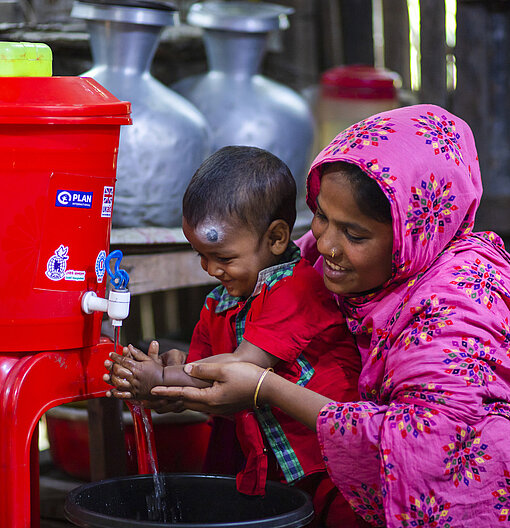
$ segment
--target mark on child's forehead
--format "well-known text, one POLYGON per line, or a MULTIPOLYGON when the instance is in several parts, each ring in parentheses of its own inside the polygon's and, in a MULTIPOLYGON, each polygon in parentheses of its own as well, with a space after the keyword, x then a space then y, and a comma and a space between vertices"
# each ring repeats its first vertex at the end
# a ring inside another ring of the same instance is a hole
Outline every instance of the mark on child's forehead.
POLYGON ((217 242, 218 240, 218 234, 217 230, 213 227, 212 227, 206 231, 206 237, 208 241, 213 242, 217 242))
POLYGON ((198 225, 196 231, 197 235, 208 242, 220 242, 224 237, 225 230, 224 229, 220 222, 208 219, 198 225))

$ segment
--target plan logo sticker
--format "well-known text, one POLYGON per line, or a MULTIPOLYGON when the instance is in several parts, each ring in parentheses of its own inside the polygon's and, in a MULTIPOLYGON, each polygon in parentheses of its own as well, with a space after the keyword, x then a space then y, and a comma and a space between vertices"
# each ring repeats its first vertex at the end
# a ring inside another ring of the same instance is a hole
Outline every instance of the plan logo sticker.
POLYGON ((101 250, 98 255, 96 259, 95 267, 95 271, 98 283, 102 283, 105 274, 106 268, 105 269, 106 252, 103 250, 101 250))
POLYGON ((61 280, 65 277, 66 271, 67 261, 69 257, 68 254, 68 249, 70 248, 60 245, 58 249, 55 252, 53 256, 48 259, 47 264, 47 268, 45 274, 49 279, 53 281, 57 281, 61 280))
POLYGON ((93 192, 76 191, 68 190, 57 190, 56 197, 55 206, 61 207, 85 208, 90 209, 92 206, 93 192))
POLYGON ((112 217, 113 200, 114 194, 114 190, 113 186, 104 186, 103 195, 103 200, 102 204, 101 217, 112 217))

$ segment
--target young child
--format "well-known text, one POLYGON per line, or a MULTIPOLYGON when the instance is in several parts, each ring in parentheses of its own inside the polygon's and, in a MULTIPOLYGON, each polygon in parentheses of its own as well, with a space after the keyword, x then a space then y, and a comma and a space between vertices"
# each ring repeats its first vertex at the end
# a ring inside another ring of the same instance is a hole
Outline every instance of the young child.
MULTIPOLYGON (((183 232, 200 257, 202 268, 222 283, 207 296, 193 335, 187 361, 246 361, 274 371, 290 381, 326 395, 333 401, 352 401, 358 397, 357 383, 360 366, 360 358, 353 340, 333 298, 324 285, 321 276, 300 255, 300 249, 289 239, 296 215, 296 189, 293 177, 285 164, 269 152, 255 147, 233 146, 223 148, 208 158, 193 176, 183 199, 183 232)), ((320 496, 326 502, 326 495, 334 489, 327 475, 315 433, 276 408, 258 407, 256 393, 253 402, 254 411, 239 413, 235 417, 237 435, 246 458, 245 468, 238 475, 238 490, 250 494, 263 494, 268 466, 266 444, 270 447, 279 467, 277 477, 289 483, 297 483, 315 495, 316 512, 321 513, 320 496)), ((184 374, 182 365, 165 366, 151 354, 146 355, 130 346, 123 357, 112 353, 112 361, 105 364, 111 372, 109 379, 114 386, 113 395, 145 400, 150 398, 153 386, 186 385, 205 383, 184 374)), ((346 505, 342 526, 352 526, 347 519, 355 517, 346 505)))

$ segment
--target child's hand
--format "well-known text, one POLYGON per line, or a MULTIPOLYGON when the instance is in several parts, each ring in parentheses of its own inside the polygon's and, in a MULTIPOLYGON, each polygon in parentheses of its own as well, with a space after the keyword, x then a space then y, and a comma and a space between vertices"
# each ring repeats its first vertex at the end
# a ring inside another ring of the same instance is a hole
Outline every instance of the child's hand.
MULTIPOLYGON (((131 374, 131 371, 121 366, 119 362, 113 362, 108 358, 104 363, 105 368, 110 372, 107 374, 103 375, 103 380, 110 384, 115 386, 117 390, 109 391, 106 396, 115 396, 122 399, 128 399, 133 397, 133 393, 129 392, 131 388, 131 384, 127 381, 127 377, 131 374)), ((158 358, 159 348, 159 343, 155 340, 150 343, 148 351, 148 356, 158 363, 165 364, 158 358)), ((144 353, 131 345, 128 347, 123 347, 123 356, 133 359, 135 353, 139 356, 144 353)), ((144 355, 144 359, 148 358, 144 355)))
POLYGON ((187 353, 178 349, 174 348, 164 352, 159 355, 160 360, 161 360, 163 365, 165 366, 184 365, 187 357, 187 353))
MULTIPOLYGON (((133 394, 130 392, 131 386, 127 380, 127 377, 132 373, 120 365, 111 361, 109 358, 104 363, 105 368, 107 369, 109 373, 103 375, 103 380, 109 384, 114 386, 114 388, 106 393, 107 398, 113 396, 120 399, 133 399, 133 394)), ((131 353, 127 347, 123 347, 123 354, 131 358, 131 353)))
MULTIPOLYGON (((150 358, 154 361, 164 366, 164 362, 162 360, 160 355, 159 354, 159 342, 155 340, 153 340, 149 345, 147 356, 150 358)), ((139 353, 141 353, 142 352, 137 349, 133 347, 132 348, 139 353)))
POLYGON ((110 382, 117 388, 116 392, 112 391, 112 395, 119 397, 125 393, 130 393, 130 395, 138 400, 146 400, 151 399, 150 390, 156 385, 161 385, 163 378, 163 366, 157 358, 157 346, 153 346, 154 341, 149 349, 151 353, 150 356, 130 345, 123 350, 123 355, 116 354, 115 352, 110 353, 110 358, 112 362, 111 369, 110 382))
MULTIPOLYGON (((152 341, 149 346, 148 355, 164 367, 168 366, 181 365, 185 364, 187 353, 177 349, 171 349, 159 354, 159 343, 156 341, 152 341)), ((168 398, 163 398, 159 399, 152 396, 151 400, 144 400, 142 403, 145 408, 150 408, 160 415, 168 412, 181 412, 185 409, 181 401, 172 401, 168 398)))

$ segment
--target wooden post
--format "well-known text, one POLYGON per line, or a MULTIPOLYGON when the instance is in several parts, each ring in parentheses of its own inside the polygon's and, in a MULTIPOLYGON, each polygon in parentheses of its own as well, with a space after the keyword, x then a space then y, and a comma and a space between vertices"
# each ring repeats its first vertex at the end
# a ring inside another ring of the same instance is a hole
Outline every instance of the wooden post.
POLYGON ((145 341, 153 340, 156 334, 155 329, 154 315, 153 304, 152 305, 153 299, 152 294, 140 294, 140 322, 142 338, 145 341))
POLYGON ((374 65, 374 55, 372 31, 372 0, 340 0, 342 33, 344 37, 344 60, 345 64, 357 64, 374 65))
POLYGON ((281 49, 276 53, 267 53, 264 64, 264 73, 272 78, 297 90, 305 88, 315 83, 320 70, 318 53, 320 36, 317 31, 317 25, 318 7, 313 0, 280 0, 278 4, 294 8, 295 12, 289 16, 290 28, 277 34, 281 42, 281 49))
POLYGON ((90 469, 92 482, 110 477, 126 475, 126 456, 124 432, 122 424, 122 401, 112 398, 98 398, 87 401, 89 425, 90 469))
POLYGON ((469 124, 475 132, 479 153, 484 152, 485 118, 488 110, 487 106, 488 98, 487 90, 488 86, 489 67, 487 59, 487 12, 483 4, 459 2, 457 10, 457 42, 455 50, 457 69, 457 87, 452 100, 452 110, 469 124), (472 44, 476 42, 476 47, 472 44))
POLYGON ((317 32, 321 37, 319 44, 319 67, 321 72, 344 63, 344 48, 341 21, 340 5, 338 0, 323 0, 318 3, 317 32))
POLYGON ((421 79, 420 102, 425 103, 431 103, 446 107, 448 100, 446 77, 446 57, 447 53, 445 19, 445 5, 444 0, 420 0, 421 79))
POLYGON ((398 73, 402 79, 402 88, 409 91, 411 87, 410 74, 409 37, 409 20, 407 6, 405 0, 383 0, 384 47, 384 55, 385 67, 398 73))
POLYGON ((510 6, 499 2, 469 2, 459 0, 457 22, 458 26, 456 51, 458 72, 457 89, 453 98, 452 107, 455 113, 467 121, 473 130, 478 150, 484 189, 484 195, 477 217, 477 229, 488 229, 496 231, 505 238, 510 237, 510 175, 508 168, 510 161, 510 100, 507 95, 510 84, 510 56, 508 52, 510 45, 510 6))

